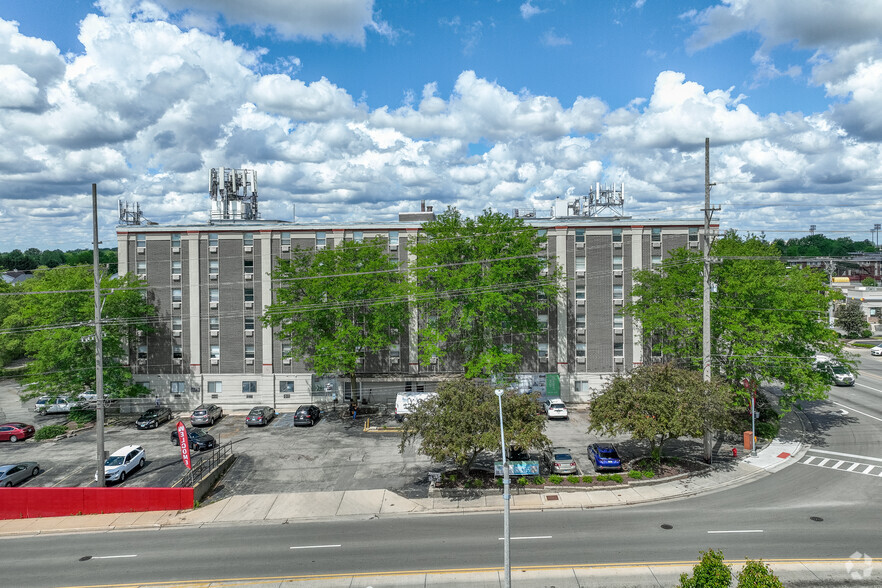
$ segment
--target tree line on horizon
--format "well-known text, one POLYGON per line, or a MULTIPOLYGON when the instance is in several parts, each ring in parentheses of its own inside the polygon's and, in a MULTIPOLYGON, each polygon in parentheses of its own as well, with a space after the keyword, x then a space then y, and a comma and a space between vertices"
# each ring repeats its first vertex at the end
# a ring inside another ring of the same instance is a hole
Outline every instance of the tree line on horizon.
MULTIPOLYGON (((7 271, 17 270, 22 271, 31 271, 42 267, 51 268, 62 266, 92 265, 93 261, 93 253, 91 249, 79 249, 64 251, 58 249, 48 250, 41 250, 37 248, 29 248, 24 251, 17 249, 7 252, 0 252, 0 270, 7 271)), ((99 248, 99 263, 111 266, 111 272, 115 273, 117 265, 117 248, 99 248)))

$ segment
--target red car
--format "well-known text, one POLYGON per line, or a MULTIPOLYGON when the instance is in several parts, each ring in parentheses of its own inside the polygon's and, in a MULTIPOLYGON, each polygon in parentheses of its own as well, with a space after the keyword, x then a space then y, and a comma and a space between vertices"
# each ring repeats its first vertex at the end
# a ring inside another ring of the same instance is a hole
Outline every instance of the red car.
POLYGON ((35 435, 35 430, 34 426, 22 423, 7 423, 0 425, 0 441, 6 441, 15 442, 27 439, 35 435))

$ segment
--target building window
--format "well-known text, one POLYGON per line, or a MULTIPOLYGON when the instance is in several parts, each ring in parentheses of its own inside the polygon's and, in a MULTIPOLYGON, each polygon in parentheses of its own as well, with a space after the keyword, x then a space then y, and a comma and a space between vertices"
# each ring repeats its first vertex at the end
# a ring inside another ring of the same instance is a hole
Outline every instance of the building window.
POLYGON ((140 275, 146 275, 147 273, 147 266, 146 261, 137 261, 136 268, 137 268, 136 273, 140 275))
POLYGON ((613 356, 617 358, 624 357, 624 342, 615 342, 613 350, 613 356))
POLYGON ((547 330, 548 326, 548 315, 546 314, 539 314, 538 317, 539 328, 542 330, 547 330))
POLYGON ((244 291, 244 298, 245 302, 254 302, 254 289, 252 288, 245 288, 244 291))
POLYGON ((576 343, 575 350, 577 358, 586 358, 586 343, 576 343))
POLYGON ((213 316, 209 318, 209 328, 212 330, 219 330, 219 317, 213 316))
POLYGON ((622 270, 623 268, 623 260, 622 256, 613 256, 612 261, 613 270, 622 270))
POLYGON ((584 257, 575 257, 575 270, 584 272, 586 268, 586 258, 584 257))
POLYGON ((139 344, 138 347, 137 355, 138 359, 147 359, 148 355, 147 349, 147 345, 145 344, 139 344))
POLYGON ((576 229, 575 232, 575 242, 578 243, 584 243, 585 241, 585 229, 576 229))
POLYGON ((286 393, 290 394, 294 392, 294 381, 279 381, 279 391, 282 393, 286 393))
POLYGON ((219 395, 222 391, 222 382, 218 381, 207 381, 208 391, 209 394, 215 394, 219 395))
POLYGON ((243 236, 243 245, 246 246, 253 246, 254 242, 253 235, 253 233, 244 233, 243 236))
POLYGON ((217 288, 210 288, 209 291, 209 302, 215 302, 215 303, 219 302, 219 289, 217 288))
POLYGON ((183 357, 182 346, 177 344, 173 344, 172 347, 172 358, 175 359, 182 359, 183 357))
POLYGON ((254 359, 255 355, 255 345, 251 344, 247 344, 249 345, 245 345, 245 358, 248 359, 254 359))
POLYGON ((208 236, 208 242, 209 246, 214 246, 214 247, 218 246, 218 234, 216 233, 209 233, 208 236))
POLYGON ((257 392, 257 381, 242 381, 242 392, 246 394, 253 394, 257 392))
POLYGON ((698 242, 699 238, 699 229, 696 227, 690 227, 688 230, 688 242, 693 243, 698 242))
POLYGON ((661 265, 662 261, 662 256, 660 255, 652 255, 651 258, 651 265, 654 269, 655 268, 661 265))
POLYGON ((281 346, 281 353, 283 357, 287 357, 290 356, 292 348, 290 343, 282 343, 281 346))
POLYGON ((244 273, 249 274, 253 274, 254 268, 254 259, 243 259, 243 265, 244 273))
POLYGON ((317 232, 315 237, 316 239, 316 248, 322 248, 326 247, 326 233, 322 232, 317 232))
POLYGON ((661 240, 661 228, 659 227, 653 227, 651 230, 651 241, 654 242, 660 242, 661 240))
POLYGON ((622 229, 620 228, 614 228, 612 231, 612 242, 617 243, 621 243, 622 241, 622 229))
POLYGON ((623 300, 623 285, 619 284, 615 284, 617 285, 613 285, 613 300, 623 300))
POLYGON ((170 393, 175 396, 183 395, 186 391, 186 382, 182 381, 170 381, 170 393))
POLYGON ((390 358, 399 358, 400 356, 400 345, 398 344, 394 344, 390 345, 389 350, 390 358))
POLYGON ((172 275, 181 275, 182 271, 182 262, 179 260, 175 260, 171 262, 171 271, 172 275))
POLYGON ((146 247, 146 235, 144 234, 139 234, 137 235, 136 236, 136 246, 139 247, 146 247))
POLYGON ((538 357, 541 359, 548 359, 548 342, 539 342, 538 345, 538 357))
POLYGON ((291 236, 290 232, 282 232, 281 235, 281 245, 289 245, 290 247, 291 240, 291 236))
POLYGON ((215 275, 219 274, 219 260, 213 259, 209 261, 209 267, 208 271, 210 275, 215 275))
POLYGON ((181 235, 177 233, 172 233, 170 239, 171 237, 171 246, 174 247, 180 247, 181 245, 181 235))
POLYGON ((537 236, 541 238, 547 236, 547 230, 545 229, 538 229, 536 232, 537 236))
POLYGON ((211 345, 210 348, 210 358, 213 359, 219 359, 220 357, 220 346, 218 345, 211 345))
POLYGON ((172 329, 175 330, 182 330, 182 317, 176 316, 172 318, 172 329))
POLYGON ((584 300, 586 299, 586 295, 585 286, 583 285, 577 285, 575 289, 575 299, 578 300, 584 300))
POLYGON ((253 316, 245 316, 244 319, 244 328, 247 330, 253 330, 255 327, 255 320, 253 316))
POLYGON ((178 288, 174 288, 173 290, 172 288, 172 302, 178 302, 178 303, 182 302, 182 289, 178 288))
POLYGON ((613 317, 613 327, 620 329, 624 327, 624 318, 623 314, 616 312, 613 317))
POLYGON ((389 245, 394 246, 398 246, 399 244, 399 232, 397 231, 390 231, 388 235, 389 241, 389 245))
POLYGON ((576 328, 580 328, 584 329, 586 326, 586 315, 584 314, 577 314, 576 317, 576 328))
POLYGON ((575 381, 575 391, 578 393, 587 393, 590 391, 589 382, 587 381, 575 381))

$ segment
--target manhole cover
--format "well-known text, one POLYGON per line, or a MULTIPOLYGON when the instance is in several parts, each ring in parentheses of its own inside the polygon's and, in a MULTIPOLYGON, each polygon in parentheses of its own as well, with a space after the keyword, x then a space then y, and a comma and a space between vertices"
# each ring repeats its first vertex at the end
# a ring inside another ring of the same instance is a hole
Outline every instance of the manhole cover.
POLYGON ((669 524, 662 524, 661 527, 662 529, 669 530, 673 529, 673 525, 669 524))
POLYGON ((822 522, 824 519, 821 517, 815 516, 811 516, 810 519, 811 520, 815 522, 822 522))
POLYGON ((547 501, 555 501, 559 500, 559 496, 557 495, 547 495, 546 498, 547 501))
POLYGON ((80 558, 79 561, 87 561, 91 559, 93 557, 91 556, 84 556, 80 558))

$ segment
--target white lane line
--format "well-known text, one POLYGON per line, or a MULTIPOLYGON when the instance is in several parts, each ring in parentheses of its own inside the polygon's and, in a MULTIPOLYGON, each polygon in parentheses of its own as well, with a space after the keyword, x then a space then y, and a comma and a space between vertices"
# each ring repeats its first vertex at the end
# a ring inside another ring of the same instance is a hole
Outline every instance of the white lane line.
POLYGON ((137 554, 132 554, 128 555, 120 555, 98 556, 94 556, 90 559, 107 559, 126 558, 130 558, 137 557, 137 554))
MULTIPOLYGON (((511 537, 511 540, 527 540, 550 539, 553 537, 549 535, 550 536, 531 536, 515 537, 511 537)), ((500 536, 499 540, 504 540, 504 538, 500 536)))
POLYGON ((860 465, 859 463, 854 463, 845 470, 849 472, 851 472, 852 471, 860 465))
POLYGON ((300 549, 306 549, 329 548, 338 548, 343 546, 340 544, 329 544, 325 545, 318 545, 296 546, 291 546, 290 548, 291 550, 300 549))
POLYGON ((710 530, 706 532, 709 534, 717 534, 738 533, 763 533, 763 530, 710 530))
POLYGON ((818 460, 822 459, 820 457, 812 456, 807 456, 803 461, 803 463, 809 465, 813 463, 816 459, 818 460))
POLYGON ((814 453, 820 453, 829 455, 833 455, 843 457, 855 458, 864 461, 871 461, 882 462, 882 458, 878 458, 874 457, 852 454, 836 452, 811 448, 807 451, 814 453))
POLYGON ((868 465, 863 471, 859 473, 867 474, 876 466, 872 465, 868 465))
POLYGON ((832 461, 828 458, 824 458, 820 463, 816 464, 821 467, 824 467, 827 462, 832 461))
POLYGON ((844 462, 845 461, 839 460, 832 466, 830 467, 833 469, 838 469, 844 462))
POLYGON ((857 413, 875 420, 882 422, 882 418, 877 417, 857 410, 851 407, 835 402, 831 403, 850 410, 857 413))

